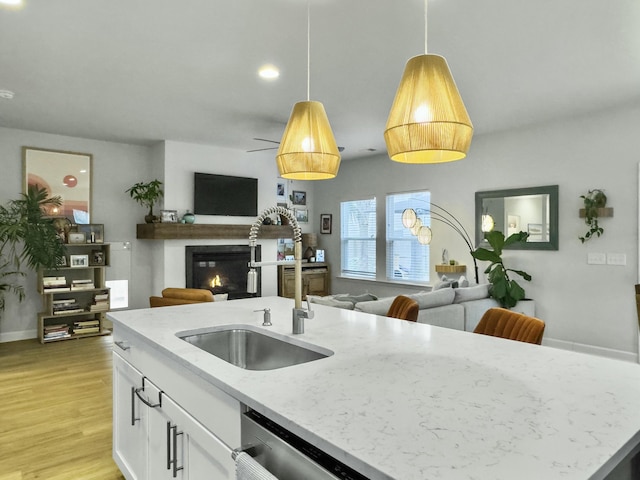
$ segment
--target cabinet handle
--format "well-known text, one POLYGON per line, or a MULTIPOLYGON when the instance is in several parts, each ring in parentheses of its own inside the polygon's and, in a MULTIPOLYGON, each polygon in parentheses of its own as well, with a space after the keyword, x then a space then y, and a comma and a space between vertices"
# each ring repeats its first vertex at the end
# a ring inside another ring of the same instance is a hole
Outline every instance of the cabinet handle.
POLYGON ((121 349, 125 351, 130 349, 130 347, 127 343, 126 341, 115 341, 114 344, 118 346, 121 349))
POLYGON ((143 397, 139 392, 144 391, 144 386, 139 388, 134 388, 135 395, 146 405, 151 408, 155 408, 160 407, 162 406, 161 401, 161 393, 160 396, 159 402, 154 404, 149 400, 143 397))
POLYGON ((183 466, 177 467, 177 436, 183 434, 183 432, 177 432, 177 425, 172 426, 171 422, 167 422, 167 469, 173 469, 172 474, 173 478, 177 478, 178 471, 183 470, 183 466))
POLYGON ((136 421, 140 420, 140 418, 136 418, 135 413, 135 403, 136 391, 135 393, 136 388, 132 386, 131 389, 131 425, 134 426, 136 421))

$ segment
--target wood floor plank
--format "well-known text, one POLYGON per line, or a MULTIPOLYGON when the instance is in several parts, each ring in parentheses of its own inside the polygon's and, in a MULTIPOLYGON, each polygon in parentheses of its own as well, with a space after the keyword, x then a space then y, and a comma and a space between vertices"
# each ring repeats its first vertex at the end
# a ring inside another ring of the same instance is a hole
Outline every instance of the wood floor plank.
POLYGON ((0 480, 68 480, 72 479, 93 480, 125 480, 112 459, 112 363, 111 356, 112 336, 100 336, 43 345, 34 340, 0 343, 0 480))

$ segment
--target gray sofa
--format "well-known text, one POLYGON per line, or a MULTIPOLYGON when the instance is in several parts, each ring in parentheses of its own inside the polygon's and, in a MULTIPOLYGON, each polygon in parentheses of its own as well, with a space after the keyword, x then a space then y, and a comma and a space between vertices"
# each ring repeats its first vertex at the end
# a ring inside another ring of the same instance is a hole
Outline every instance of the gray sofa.
MULTIPOLYGON (((419 305, 418 322, 443 327, 460 330, 473 331, 484 313, 490 308, 500 305, 488 295, 489 284, 482 284, 463 288, 444 288, 428 292, 424 291, 405 295, 416 300, 419 305)), ((341 295, 332 295, 325 297, 309 296, 309 302, 359 311, 372 314, 385 316, 395 296, 387 297, 378 299, 370 294, 365 294, 356 296, 345 294, 341 295)), ((527 300, 519 303, 512 309, 530 316, 535 316, 535 301, 527 300)))

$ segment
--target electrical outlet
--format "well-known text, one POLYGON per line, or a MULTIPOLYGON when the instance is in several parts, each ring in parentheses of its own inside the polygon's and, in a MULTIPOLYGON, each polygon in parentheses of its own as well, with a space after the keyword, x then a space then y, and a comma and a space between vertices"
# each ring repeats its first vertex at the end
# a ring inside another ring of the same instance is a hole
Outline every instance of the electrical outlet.
POLYGON ((587 264, 594 265, 602 265, 606 264, 606 259, 607 261, 606 255, 605 253, 595 252, 589 252, 587 258, 587 264))
POLYGON ((610 265, 618 265, 622 266, 626 265, 626 254, 620 253, 607 253, 607 264, 610 265))

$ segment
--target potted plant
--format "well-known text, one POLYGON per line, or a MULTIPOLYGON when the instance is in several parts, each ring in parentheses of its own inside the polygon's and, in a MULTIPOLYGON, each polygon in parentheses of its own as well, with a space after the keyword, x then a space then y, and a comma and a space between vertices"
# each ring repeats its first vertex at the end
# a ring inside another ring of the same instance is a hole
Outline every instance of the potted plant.
POLYGON ((163 195, 162 182, 156 179, 155 179, 147 183, 138 182, 125 191, 137 202, 144 207, 149 207, 149 212, 145 217, 145 223, 153 223, 158 221, 158 217, 154 216, 153 211, 154 206, 163 195))
POLYGON ((54 224, 54 219, 46 216, 47 207, 60 206, 61 202, 59 197, 48 198, 46 189, 35 186, 30 186, 26 194, 22 194, 19 199, 10 201, 5 205, 0 205, 0 311, 4 310, 7 293, 16 294, 21 302, 25 295, 23 285, 17 280, 26 274, 22 269, 25 262, 27 267, 35 270, 39 268, 56 268, 65 253, 65 247, 58 236, 58 232, 54 224))
POLYGON ((584 243, 595 236, 602 236, 604 229, 598 225, 599 209, 606 207, 607 198, 603 191, 599 189, 592 190, 589 190, 587 194, 579 197, 583 199, 585 222, 589 227, 589 231, 583 236, 578 238, 584 243))
POLYGON ((489 292, 491 297, 495 299, 503 308, 511 308, 515 306, 518 301, 525 298, 525 290, 514 280, 509 278, 509 271, 521 276, 525 281, 530 281, 532 277, 527 273, 523 271, 506 268, 503 262, 502 255, 503 249, 512 244, 519 242, 524 242, 528 238, 529 234, 522 231, 512 234, 507 239, 501 231, 497 230, 485 233, 485 238, 493 250, 480 247, 471 252, 472 256, 477 259, 483 261, 489 261, 490 264, 485 271, 488 276, 489 283, 491 284, 489 292))

